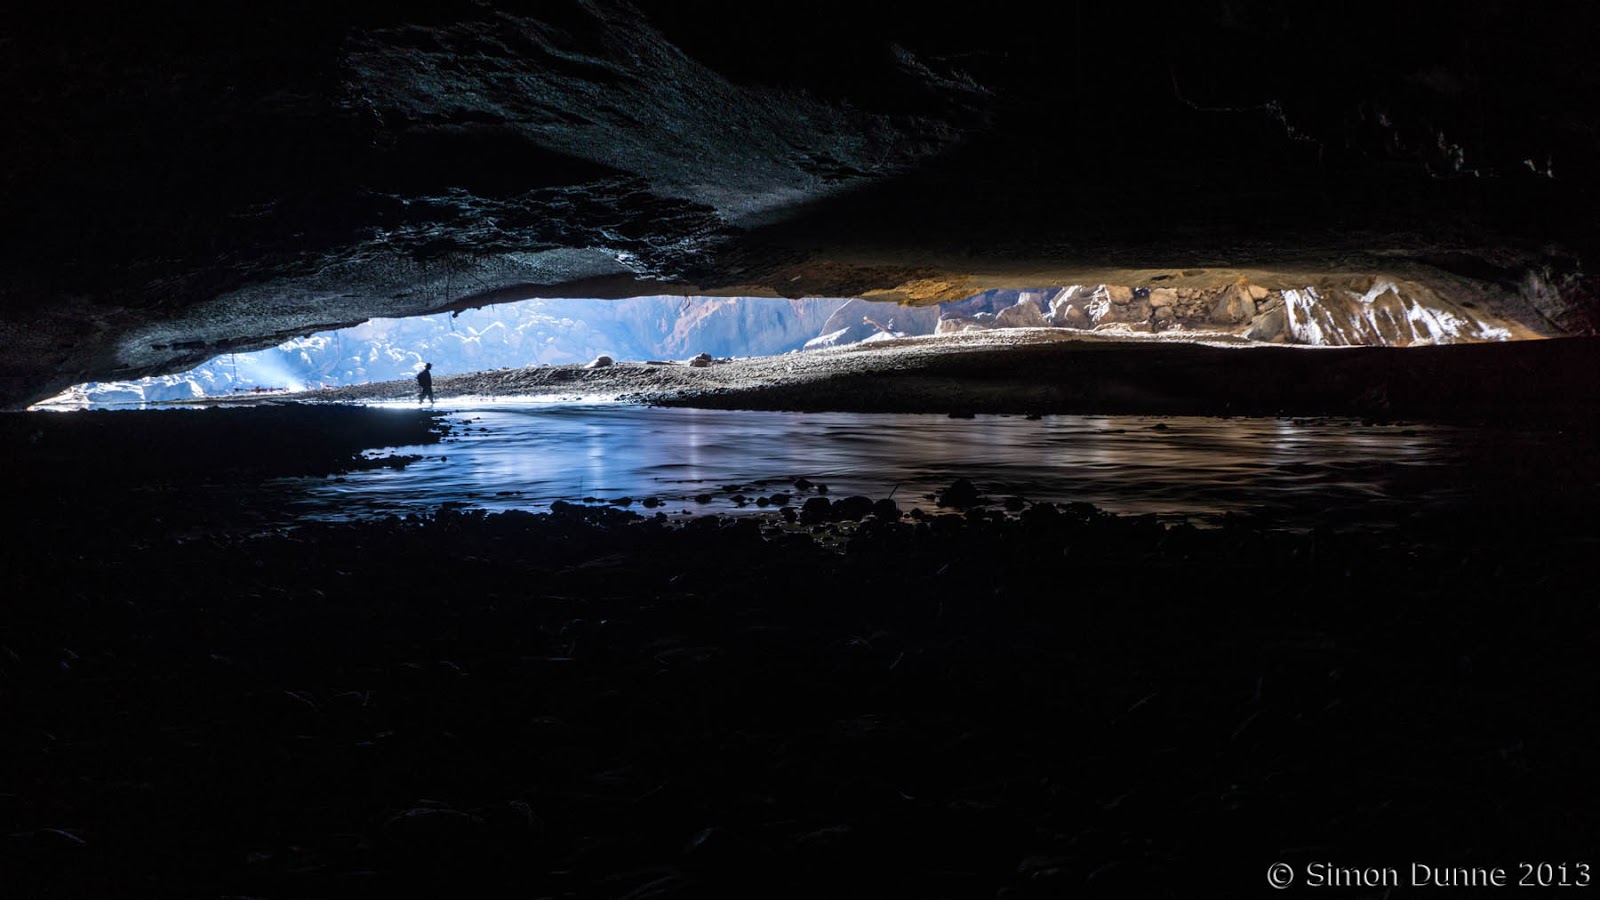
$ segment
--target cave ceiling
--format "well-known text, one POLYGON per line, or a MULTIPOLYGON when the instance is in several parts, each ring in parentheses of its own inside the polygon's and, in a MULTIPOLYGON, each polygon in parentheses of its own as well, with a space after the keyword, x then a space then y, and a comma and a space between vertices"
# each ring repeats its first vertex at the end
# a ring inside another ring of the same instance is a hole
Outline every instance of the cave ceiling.
POLYGON ((657 293, 875 297, 927 304, 991 289, 1093 281, 1217 285, 1242 277, 1276 289, 1389 275, 1497 305, 1541 335, 1592 333, 1600 319, 1587 269, 1595 265, 1600 69, 1590 63, 1597 16, 1583 3, 1446 2, 1313 4, 1204 0, 1173 7, 1063 2, 1050 12, 987 4, 936 16, 902 5, 585 2, 229 6, 179 14, 66 3, 0 33, 0 96, 8 107, 0 189, 0 404, 18 406, 81 380, 172 372, 231 349, 251 349, 329 326, 535 296, 615 297, 657 293))

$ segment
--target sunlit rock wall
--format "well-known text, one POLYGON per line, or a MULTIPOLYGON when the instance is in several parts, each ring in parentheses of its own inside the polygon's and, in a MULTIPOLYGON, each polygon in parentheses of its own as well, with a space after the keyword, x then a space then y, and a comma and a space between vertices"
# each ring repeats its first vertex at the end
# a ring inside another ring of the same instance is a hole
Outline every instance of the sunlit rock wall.
POLYGON ((1376 346, 1403 347, 1533 338, 1541 335, 1489 309, 1445 299, 1426 286, 1381 276, 1277 290, 1242 281, 1219 288, 1171 287, 1137 287, 1116 284, 1080 285, 1029 291, 990 291, 963 303, 946 305, 935 330, 940 335, 998 328, 1049 327, 1117 334, 1187 336, 1198 339, 1222 337, 1257 342, 1326 346, 1376 346))

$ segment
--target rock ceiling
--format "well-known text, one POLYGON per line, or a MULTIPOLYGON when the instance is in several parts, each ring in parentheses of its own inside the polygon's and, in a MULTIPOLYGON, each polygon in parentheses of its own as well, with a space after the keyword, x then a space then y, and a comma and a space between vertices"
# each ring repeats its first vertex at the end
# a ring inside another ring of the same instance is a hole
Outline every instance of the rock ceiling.
POLYGON ((1588 268, 1595 257, 1600 70, 1589 64, 1592 13, 1579 3, 1286 4, 1232 0, 1184 4, 1176 13, 1074 2, 1046 15, 979 6, 953 17, 910 17, 906 8, 856 4, 587 3, 268 5, 167 18, 136 5, 110 11, 67 4, 0 34, 0 101, 8 105, 0 193, 0 404, 16 407, 76 381, 178 370, 225 350, 260 347, 321 327, 532 296, 724 295, 867 296, 927 304, 992 289, 1099 283, 1207 291, 1241 281, 1280 292, 1396 279, 1515 322, 1533 335, 1592 333, 1600 319, 1588 268))

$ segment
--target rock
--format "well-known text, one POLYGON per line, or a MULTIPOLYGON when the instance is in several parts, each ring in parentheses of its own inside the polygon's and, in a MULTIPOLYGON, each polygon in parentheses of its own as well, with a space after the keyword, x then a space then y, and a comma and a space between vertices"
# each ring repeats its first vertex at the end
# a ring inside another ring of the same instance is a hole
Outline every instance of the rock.
POLYGON ((793 507, 785 506, 778 511, 786 523, 790 524, 794 524, 799 516, 793 507))
POLYGON ((1257 308, 1246 284, 1239 283, 1226 288, 1212 305, 1209 312, 1209 318, 1213 323, 1225 325, 1239 325, 1250 321, 1257 313, 1257 308))
POLYGON ((713 501, 713 496, 710 494, 699 494, 694 497, 694 501, 698 504, 708 504, 713 501))
POLYGON ((827 521, 831 518, 832 510, 832 503, 826 497, 814 497, 807 500, 802 506, 800 512, 800 519, 805 524, 814 524, 827 521))
POLYGON ((1267 299, 1270 293, 1268 289, 1264 287, 1256 285, 1248 285, 1247 288, 1252 298, 1258 302, 1267 299))
POLYGON ((1176 315, 1172 307, 1160 307, 1153 310, 1152 320, 1156 327, 1160 329, 1169 327, 1176 323, 1176 315))
POLYGON ((1056 327, 1087 328, 1090 324, 1084 309, 1091 293, 1081 286, 1076 285, 1061 289, 1048 303, 1049 312, 1048 317, 1050 324, 1056 327))
POLYGON ((1274 299, 1267 302, 1253 319, 1249 329, 1245 334, 1246 338, 1253 341, 1280 342, 1287 340, 1287 319, 1285 307, 1281 299, 1274 299))
POLYGON ((813 483, 807 478, 802 477, 797 479, 793 482, 793 486, 797 491, 802 492, 809 490, 813 487, 813 483))
POLYGON ((885 521, 897 521, 901 516, 897 505, 891 498, 883 498, 873 503, 872 512, 878 519, 885 521))
POLYGON ((897 335, 924 335, 934 333, 940 317, 939 306, 910 307, 904 306, 896 308, 891 316, 885 316, 882 305, 858 299, 851 299, 834 311, 821 326, 818 336, 806 341, 805 348, 809 349, 858 343, 879 334, 891 333, 897 335))
POLYGON ((791 494, 781 492, 771 495, 770 500, 773 505, 781 507, 788 505, 791 499, 791 494))
POLYGON ((941 317, 935 329, 935 334, 955 334, 967 331, 986 330, 997 326, 995 315, 988 313, 979 313, 972 316, 968 316, 948 314, 941 317))
POLYGON ((708 367, 712 365, 713 361, 713 357, 708 353, 703 353, 699 354, 687 361, 687 366, 698 368, 708 367))
POLYGON ((1031 528, 1046 528, 1053 527, 1060 520, 1060 512, 1054 504, 1046 502, 1034 504, 1021 512, 1020 519, 1023 524, 1031 528))
POLYGON ((1179 300, 1177 290, 1170 288, 1156 288, 1149 291, 1148 301, 1152 307, 1157 309, 1175 306, 1179 300))
POLYGON ((854 495, 841 499, 832 505, 832 519, 858 521, 874 511, 874 502, 864 496, 854 495))
POLYGON ((1111 303, 1115 305, 1125 305, 1130 303, 1135 299, 1133 290, 1130 286, 1114 285, 1102 285, 1097 294, 1104 297, 1111 303))
POLYGON ((1052 309, 1051 324, 1057 327, 1062 327, 1085 330, 1091 327, 1092 323, 1086 311, 1076 303, 1066 303, 1052 309))
POLYGON ((615 362, 612 357, 605 355, 600 355, 583 367, 586 369, 598 369, 612 366, 615 362))
POLYGON ((965 478, 959 478, 941 493, 937 501, 939 506, 947 506, 957 508, 966 508, 977 504, 981 498, 974 484, 965 478))
POLYGON ((1095 327, 1111 324, 1144 324, 1149 321, 1152 311, 1151 305, 1147 299, 1132 297, 1130 288, 1128 300, 1120 303, 1112 301, 1109 295, 1099 296, 1091 304, 1088 310, 1089 318, 1095 327))
POLYGON ((1036 302, 1031 299, 1027 293, 1014 305, 1000 312, 995 321, 996 327, 1007 328, 1032 327, 1046 327, 1048 324, 1036 302))

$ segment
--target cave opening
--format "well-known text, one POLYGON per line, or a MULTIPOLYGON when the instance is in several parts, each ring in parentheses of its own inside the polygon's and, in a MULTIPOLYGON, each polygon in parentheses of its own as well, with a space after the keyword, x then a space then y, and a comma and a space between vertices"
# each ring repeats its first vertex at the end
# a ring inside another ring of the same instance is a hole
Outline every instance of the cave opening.
POLYGON ((1599 97, 1594 3, 1421 2, 972 5, 930 16, 890 4, 531 0, 213 6, 178 12, 67 1, 0 24, 0 408, 7 533, 0 545, 0 885, 20 897, 1181 897, 1328 883, 1327 873, 1498 872, 1584 888, 1600 838, 1600 670, 1593 558, 1600 539, 1599 97), (522 330, 487 307, 510 299, 585 298, 584 329, 522 330), (311 353, 322 327, 438 313, 415 345, 376 337, 311 353), (90 380, 145 408, 26 414, 24 406, 90 380), (594 314, 653 342, 590 342, 594 314), (787 298, 839 298, 809 319, 787 298), (716 340, 783 332, 770 349, 716 340), (436 362, 429 398, 410 369, 436 362))
POLYGON ((598 300, 536 298, 406 318, 375 318, 350 327, 296 337, 266 350, 224 353, 183 372, 122 381, 85 382, 36 403, 29 409, 129 408, 146 404, 298 393, 409 379, 429 360, 443 372, 465 374, 509 368, 656 361, 765 356, 897 338, 1045 327, 1131 340, 1152 336, 1199 343, 1406 347, 1516 340, 1546 336, 1538 321, 1528 325, 1502 296, 1453 301, 1429 286, 1384 275, 1323 279, 1316 285, 1269 276, 1270 280, 1299 285, 1282 289, 1251 283, 1247 275, 1219 287, 1214 275, 1202 287, 1171 283, 1171 275, 1154 275, 1146 284, 1095 284, 982 291, 964 299, 919 306, 861 299, 667 296, 598 300))

